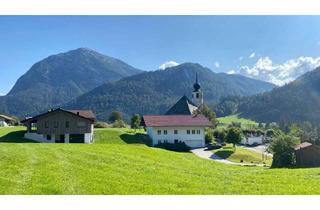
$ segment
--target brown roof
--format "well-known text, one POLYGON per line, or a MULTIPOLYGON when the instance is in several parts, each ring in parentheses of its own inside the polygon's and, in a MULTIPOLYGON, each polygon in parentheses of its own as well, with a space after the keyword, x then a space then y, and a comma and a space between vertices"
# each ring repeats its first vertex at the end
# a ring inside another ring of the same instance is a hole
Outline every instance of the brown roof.
POLYGON ((142 125, 148 127, 156 127, 177 126, 191 126, 208 127, 213 125, 211 123, 205 116, 201 115, 152 115, 144 115, 142 121, 142 125))
POLYGON ((300 144, 295 147, 295 150, 303 149, 307 147, 312 146, 312 144, 308 142, 304 142, 300 144))
POLYGON ((0 118, 11 121, 15 121, 15 119, 11 117, 4 115, 0 115, 0 118))
POLYGON ((77 115, 82 118, 88 119, 93 121, 95 120, 95 116, 93 112, 90 110, 66 110, 59 108, 57 109, 53 109, 48 111, 48 112, 35 116, 36 117, 27 118, 20 123, 24 123, 32 121, 36 121, 37 119, 38 118, 45 115, 50 114, 57 111, 61 111, 73 114, 73 115, 77 115))
POLYGON ((79 116, 81 116, 85 118, 91 119, 95 119, 95 117, 94 113, 90 110, 66 110, 75 114, 78 114, 79 112, 79 116))

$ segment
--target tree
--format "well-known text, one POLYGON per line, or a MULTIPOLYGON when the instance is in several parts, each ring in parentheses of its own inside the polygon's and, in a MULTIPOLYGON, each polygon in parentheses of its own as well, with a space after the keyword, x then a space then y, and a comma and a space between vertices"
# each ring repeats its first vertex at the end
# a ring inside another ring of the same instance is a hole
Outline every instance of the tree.
POLYGON ((217 125, 217 121, 215 112, 210 109, 207 105, 204 104, 202 105, 196 110, 194 114, 201 114, 208 118, 209 119, 213 126, 214 127, 217 125))
POLYGON ((118 121, 122 120, 122 113, 117 111, 115 111, 111 113, 109 117, 109 121, 112 123, 116 122, 114 121, 118 121))
POLYGON ((141 126, 140 125, 141 119, 139 114, 134 114, 131 119, 131 128, 136 130, 137 129, 141 126))
POLYGON ((206 129, 205 136, 205 142, 206 144, 211 143, 213 143, 215 139, 214 135, 213 134, 213 130, 211 128, 207 128, 209 129, 206 129))
POLYGON ((294 149, 295 145, 292 137, 287 135, 279 135, 274 138, 268 148, 268 151, 273 153, 273 158, 272 167, 275 168, 289 167, 293 165, 294 163, 294 149))
POLYGON ((241 142, 242 137, 241 134, 241 130, 238 128, 232 127, 228 129, 226 135, 226 140, 228 143, 232 143, 234 148, 236 148, 235 145, 241 142))
POLYGON ((219 140, 220 143, 224 143, 225 141, 226 136, 226 132, 223 128, 222 130, 215 129, 213 133, 214 137, 218 140, 219 140))

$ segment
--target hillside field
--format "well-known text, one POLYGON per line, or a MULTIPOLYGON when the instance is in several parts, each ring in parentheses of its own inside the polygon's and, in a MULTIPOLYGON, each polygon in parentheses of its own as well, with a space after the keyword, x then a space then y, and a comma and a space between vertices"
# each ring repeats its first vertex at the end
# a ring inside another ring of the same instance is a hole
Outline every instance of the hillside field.
POLYGON ((229 116, 217 118, 218 122, 219 122, 218 127, 227 127, 227 126, 232 124, 232 122, 236 122, 241 123, 241 127, 246 128, 257 127, 258 125, 258 123, 249 119, 242 118, 237 115, 231 115, 229 116))
POLYGON ((304 169, 271 169, 260 167, 246 167, 229 165, 199 158, 190 153, 182 153, 172 152, 161 149, 148 147, 144 143, 144 138, 143 134, 128 133, 128 129, 99 129, 95 131, 96 138, 95 143, 90 145, 80 144, 51 144, 27 142, 23 140, 23 128, 0 128, 0 194, 47 194, 51 195, 62 194, 114 194, 118 195, 131 194, 320 194, 320 168, 304 169))

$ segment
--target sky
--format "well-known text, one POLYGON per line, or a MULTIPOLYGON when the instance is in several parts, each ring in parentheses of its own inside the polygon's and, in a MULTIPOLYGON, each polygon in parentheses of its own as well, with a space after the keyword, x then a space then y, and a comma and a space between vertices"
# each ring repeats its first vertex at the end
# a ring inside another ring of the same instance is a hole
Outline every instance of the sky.
POLYGON ((90 48, 99 52, 119 59, 137 68, 148 71, 165 68, 187 62, 199 63, 215 72, 235 73, 281 85, 293 80, 302 74, 320 65, 320 16, 0 16, 0 95, 7 94, 19 77, 28 71, 33 64, 51 55, 83 47, 90 48))

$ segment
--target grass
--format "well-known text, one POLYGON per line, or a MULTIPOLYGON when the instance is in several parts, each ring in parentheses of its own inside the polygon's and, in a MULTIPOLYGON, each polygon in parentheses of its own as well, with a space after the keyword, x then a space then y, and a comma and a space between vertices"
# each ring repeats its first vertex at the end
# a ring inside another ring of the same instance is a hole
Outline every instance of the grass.
POLYGON ((152 148, 137 140, 137 135, 130 133, 123 129, 100 129, 95 132, 96 138, 96 143, 91 145, 79 144, 65 144, 25 143, 21 140, 15 138, 11 139, 13 143, 8 143, 11 132, 20 132, 22 128, 0 128, 0 138, 6 137, 6 143, 0 143, 0 194, 118 194, 232 194, 320 194, 320 168, 304 169, 269 169, 261 167, 245 167, 229 165, 199 158, 190 153, 178 153, 156 148, 152 148), (122 136, 127 134, 130 136, 122 136))
POLYGON ((236 146, 236 151, 230 143, 222 148, 217 150, 212 151, 217 155, 232 162, 239 163, 240 163, 242 159, 243 163, 252 164, 266 164, 267 166, 271 166, 272 162, 272 157, 268 156, 264 161, 262 158, 262 154, 259 153, 254 151, 248 150, 244 148, 236 146))
POLYGON ((232 124, 232 122, 240 122, 242 128, 248 128, 257 127, 258 125, 258 123, 249 119, 241 118, 237 115, 231 115, 229 116, 217 118, 218 122, 219 122, 218 127, 227 127, 227 126, 232 124))

